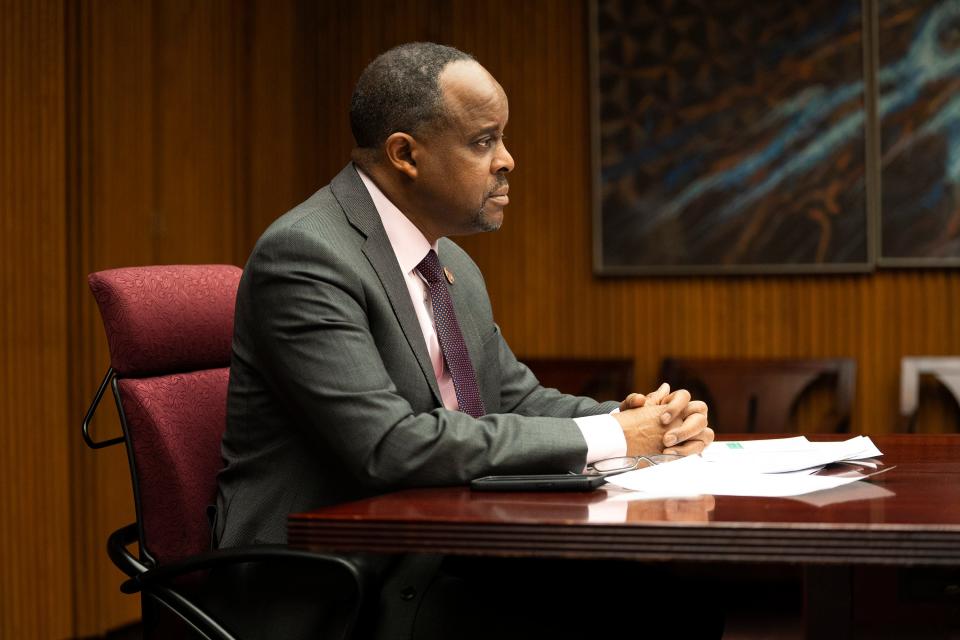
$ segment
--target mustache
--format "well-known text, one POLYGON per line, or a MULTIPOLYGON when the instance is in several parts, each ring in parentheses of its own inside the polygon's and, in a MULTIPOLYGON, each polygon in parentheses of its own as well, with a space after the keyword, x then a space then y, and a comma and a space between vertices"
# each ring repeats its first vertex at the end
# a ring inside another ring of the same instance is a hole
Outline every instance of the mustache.
POLYGON ((502 174, 500 174, 497 179, 497 181, 492 189, 488 191, 487 196, 489 197, 502 188, 509 185, 509 182, 506 176, 502 174))

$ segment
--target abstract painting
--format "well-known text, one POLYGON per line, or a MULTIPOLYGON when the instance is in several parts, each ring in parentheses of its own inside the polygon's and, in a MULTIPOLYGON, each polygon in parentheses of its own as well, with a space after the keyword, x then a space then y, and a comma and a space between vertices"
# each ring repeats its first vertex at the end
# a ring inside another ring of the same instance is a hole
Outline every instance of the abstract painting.
POLYGON ((865 94, 861 0, 812 0, 805 2, 756 2, 752 0, 593 0, 591 56, 594 175, 594 265, 600 274, 768 273, 783 272, 864 271, 872 268, 871 220, 867 210, 865 159, 865 94))
POLYGON ((931 266, 960 265, 960 0, 888 0, 879 3, 878 19, 879 67, 877 78, 878 95, 877 108, 880 125, 881 213, 879 263, 884 266, 931 266))

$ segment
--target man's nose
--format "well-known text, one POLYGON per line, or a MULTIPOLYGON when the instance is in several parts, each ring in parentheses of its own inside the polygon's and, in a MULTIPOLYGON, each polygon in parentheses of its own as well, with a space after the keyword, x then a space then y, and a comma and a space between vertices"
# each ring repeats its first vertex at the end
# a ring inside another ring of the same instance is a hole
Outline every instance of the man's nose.
POLYGON ((494 160, 493 169, 493 173, 508 173, 512 171, 515 165, 512 155, 510 154, 505 145, 501 142, 498 148, 497 154, 494 160))

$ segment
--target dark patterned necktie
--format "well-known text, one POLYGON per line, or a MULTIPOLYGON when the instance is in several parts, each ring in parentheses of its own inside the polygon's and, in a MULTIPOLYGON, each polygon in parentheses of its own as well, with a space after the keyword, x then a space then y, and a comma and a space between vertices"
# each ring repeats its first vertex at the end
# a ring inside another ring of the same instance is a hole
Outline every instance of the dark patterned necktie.
POLYGON ((417 267, 417 271, 427 280, 433 308, 434 322, 442 352, 452 378, 460 410, 476 418, 486 414, 484 404, 480 395, 474 369, 456 316, 443 269, 435 252, 431 249, 417 267))

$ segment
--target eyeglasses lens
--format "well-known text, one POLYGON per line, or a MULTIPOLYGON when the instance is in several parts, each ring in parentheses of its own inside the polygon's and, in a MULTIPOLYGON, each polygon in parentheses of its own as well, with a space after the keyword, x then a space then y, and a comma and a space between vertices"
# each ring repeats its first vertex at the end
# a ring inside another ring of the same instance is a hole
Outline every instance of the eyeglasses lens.
POLYGON ((634 457, 620 457, 601 460, 594 463, 593 466, 596 471, 600 473, 607 473, 632 469, 638 467, 638 462, 643 462, 634 457))
POLYGON ((682 456, 671 454, 654 454, 656 455, 629 457, 623 457, 611 458, 597 461, 591 465, 594 472, 602 474, 608 474, 644 468, 655 465, 671 462, 680 459, 682 456))

